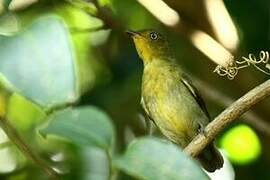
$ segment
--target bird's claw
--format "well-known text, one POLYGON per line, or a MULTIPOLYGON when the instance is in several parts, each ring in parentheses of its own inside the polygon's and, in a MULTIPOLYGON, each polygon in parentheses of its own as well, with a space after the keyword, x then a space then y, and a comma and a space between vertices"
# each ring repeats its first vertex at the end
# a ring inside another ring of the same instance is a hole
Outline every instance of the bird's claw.
POLYGON ((207 137, 207 132, 206 134, 205 127, 201 124, 199 124, 199 130, 198 128, 199 133, 203 135, 205 137, 207 137))

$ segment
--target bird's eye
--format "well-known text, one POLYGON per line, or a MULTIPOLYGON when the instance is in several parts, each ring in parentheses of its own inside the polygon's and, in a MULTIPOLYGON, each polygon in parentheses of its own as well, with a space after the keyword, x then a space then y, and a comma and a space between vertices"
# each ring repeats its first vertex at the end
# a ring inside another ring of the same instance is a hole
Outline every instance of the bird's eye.
POLYGON ((154 32, 152 32, 150 33, 150 37, 152 40, 156 40, 158 38, 158 34, 154 32))

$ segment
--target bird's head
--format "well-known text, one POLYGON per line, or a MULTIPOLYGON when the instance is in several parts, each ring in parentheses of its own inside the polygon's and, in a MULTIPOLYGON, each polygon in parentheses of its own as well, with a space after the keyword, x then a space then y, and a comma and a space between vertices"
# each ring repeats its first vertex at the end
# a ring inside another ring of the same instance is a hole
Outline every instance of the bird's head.
POLYGON ((129 31, 126 32, 131 36, 134 41, 137 51, 141 59, 146 63, 150 62, 156 59, 166 59, 171 57, 171 54, 167 39, 160 33, 154 30, 129 31))

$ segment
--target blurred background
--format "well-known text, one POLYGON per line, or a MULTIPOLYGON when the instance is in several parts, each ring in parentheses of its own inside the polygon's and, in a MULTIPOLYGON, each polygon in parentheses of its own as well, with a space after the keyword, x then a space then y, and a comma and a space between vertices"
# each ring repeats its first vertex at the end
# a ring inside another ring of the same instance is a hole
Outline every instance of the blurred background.
MULTIPOLYGON (((64 174, 64 179, 106 179, 109 170, 104 169, 107 163, 104 154, 95 148, 86 148, 55 137, 43 138, 36 130, 47 123, 47 116, 56 109, 61 109, 71 104, 77 107, 91 104, 104 110, 111 118, 115 129, 116 139, 115 151, 120 154, 124 152, 129 142, 136 138, 147 134, 140 106, 140 93, 143 65, 137 54, 131 39, 125 34, 125 30, 157 29, 166 35, 175 54, 178 62, 191 78, 205 100, 212 119, 229 105, 248 91, 268 79, 269 75, 263 73, 252 66, 240 70, 232 81, 213 72, 217 65, 226 66, 234 59, 240 61, 242 56, 247 57, 252 52, 258 59, 261 51, 270 52, 270 0, 240 0, 236 1, 222 0, 162 0, 90 0, 86 1, 74 0, 59 1, 55 0, 0 0, 0 68, 1 80, 5 87, 16 87, 10 89, 17 89, 7 99, 3 94, 0 99, 0 106, 7 106, 5 114, 10 122, 18 131, 22 138, 52 166, 58 171, 64 174), (49 16, 58 17, 65 27, 60 29, 59 24, 51 22, 49 16), (61 34, 67 34, 69 45, 65 45, 66 41, 61 34), (73 63, 67 63, 63 61, 70 58, 73 63), (73 71, 69 72, 69 66, 74 66, 73 71), (67 89, 67 93, 61 92, 67 89), (27 80, 22 81, 25 76, 27 80)), ((226 166, 211 177, 218 179, 235 179, 244 180, 270 179, 270 110, 270 103, 269 98, 255 106, 243 116, 228 127, 217 137, 216 143, 227 159, 226 166)), ((27 179, 44 179, 33 163, 30 163, 8 139, 4 132, 0 130, 0 179, 22 180, 27 179)), ((132 179, 132 177, 121 172, 118 179, 132 179)), ((262 68, 269 72, 263 64, 262 68)))

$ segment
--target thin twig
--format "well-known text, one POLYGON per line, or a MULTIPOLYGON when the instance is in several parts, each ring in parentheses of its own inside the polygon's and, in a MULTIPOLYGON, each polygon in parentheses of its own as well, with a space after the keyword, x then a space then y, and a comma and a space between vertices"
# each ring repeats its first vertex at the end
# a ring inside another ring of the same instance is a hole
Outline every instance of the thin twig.
MULTIPOLYGON (((213 101, 221 106, 226 107, 227 107, 232 104, 235 100, 216 90, 215 88, 208 84, 194 77, 192 78, 197 87, 202 94, 203 95, 207 98, 213 101)), ((254 112, 252 111, 247 111, 242 117, 243 122, 244 122, 250 125, 258 131, 264 135, 267 135, 270 139, 270 127, 269 123, 266 122, 254 112)))
POLYGON ((267 80, 267 81, 263 83, 251 90, 243 96, 236 101, 230 106, 221 113, 210 123, 209 123, 205 129, 205 135, 203 134, 198 134, 193 140, 184 150, 187 154, 193 157, 196 157, 217 135, 219 133, 232 122, 237 118, 239 117, 254 105, 264 99, 268 96, 270 95, 270 80, 267 80))
POLYGON ((9 123, 6 119, 0 118, 0 124, 2 128, 7 135, 10 140, 14 143, 25 156, 35 164, 40 167, 42 171, 44 171, 45 175, 46 173, 50 179, 59 179, 57 173, 50 167, 41 160, 29 147, 21 138, 17 132, 9 123))

